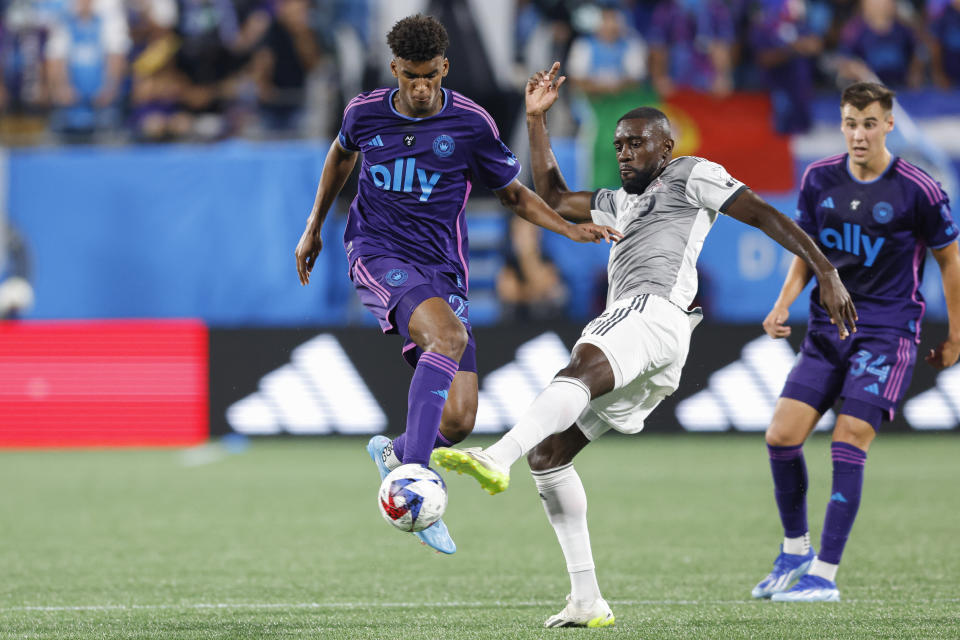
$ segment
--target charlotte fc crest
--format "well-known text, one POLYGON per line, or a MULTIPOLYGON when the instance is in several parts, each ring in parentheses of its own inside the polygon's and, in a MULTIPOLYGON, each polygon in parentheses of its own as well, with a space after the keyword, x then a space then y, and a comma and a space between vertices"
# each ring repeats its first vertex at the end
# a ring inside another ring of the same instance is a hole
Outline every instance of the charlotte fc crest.
POLYGON ((449 135, 441 134, 433 140, 433 150, 436 155, 440 157, 448 157, 454 152, 455 146, 454 140, 449 135))

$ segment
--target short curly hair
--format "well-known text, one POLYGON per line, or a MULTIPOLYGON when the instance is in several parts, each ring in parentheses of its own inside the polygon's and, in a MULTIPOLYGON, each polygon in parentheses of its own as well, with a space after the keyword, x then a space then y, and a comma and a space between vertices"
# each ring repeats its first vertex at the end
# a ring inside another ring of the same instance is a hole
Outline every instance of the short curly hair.
POLYGON ((443 25, 434 17, 418 14, 400 19, 387 35, 387 43, 395 57, 415 62, 422 62, 431 60, 438 56, 443 56, 449 44, 449 40, 447 32, 443 25))

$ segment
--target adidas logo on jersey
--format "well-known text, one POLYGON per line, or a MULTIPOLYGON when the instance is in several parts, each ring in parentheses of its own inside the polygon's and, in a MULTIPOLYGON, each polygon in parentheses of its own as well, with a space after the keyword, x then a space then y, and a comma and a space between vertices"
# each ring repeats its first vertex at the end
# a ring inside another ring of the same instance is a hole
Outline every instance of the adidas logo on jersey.
POLYGON ((834 202, 831 196, 826 198, 820 204, 820 208, 828 208, 832 209, 835 208, 834 202))
POLYGON ((226 419, 233 430, 244 435, 271 435, 286 432, 293 434, 371 434, 383 432, 388 424, 386 416, 336 338, 327 334, 322 334, 293 349, 289 363, 265 375, 260 381, 258 391, 232 404, 226 411, 226 419))
MULTIPOLYGON (((785 340, 772 340, 765 335, 751 341, 744 346, 739 360, 716 371, 710 376, 708 388, 679 402, 674 415, 683 428, 689 431, 725 431, 731 428, 740 431, 765 431, 772 417, 775 404, 795 359, 795 353, 785 340)), ((835 420, 835 413, 831 409, 821 418, 816 430, 826 430, 832 428, 835 420)))
POLYGON ((380 136, 376 134, 376 136, 366 143, 366 146, 371 147, 383 147, 384 145, 380 136))

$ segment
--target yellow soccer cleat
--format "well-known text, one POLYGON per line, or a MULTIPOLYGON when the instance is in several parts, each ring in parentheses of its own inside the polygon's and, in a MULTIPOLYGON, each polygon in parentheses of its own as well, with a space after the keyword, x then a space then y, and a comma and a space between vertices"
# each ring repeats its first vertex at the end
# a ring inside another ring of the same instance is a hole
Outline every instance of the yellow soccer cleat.
POLYGON ((466 473, 476 479, 484 490, 492 495, 506 490, 509 484, 509 472, 503 469, 486 455, 481 448, 456 449, 450 448, 437 448, 432 452, 431 459, 432 464, 460 474, 466 473))

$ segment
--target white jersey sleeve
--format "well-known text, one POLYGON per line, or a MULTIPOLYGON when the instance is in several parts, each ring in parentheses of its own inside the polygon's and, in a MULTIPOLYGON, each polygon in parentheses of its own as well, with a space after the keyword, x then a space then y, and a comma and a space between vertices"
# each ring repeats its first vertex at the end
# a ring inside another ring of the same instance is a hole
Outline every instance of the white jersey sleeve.
POLYGON ((592 221, 596 224, 604 225, 616 228, 617 212, 616 196, 617 191, 606 189, 600 189, 595 192, 591 198, 591 215, 592 221))
POLYGON ((693 205, 717 212, 723 212, 739 193, 747 188, 744 184, 730 175, 722 165, 702 159, 692 168, 685 189, 687 200, 693 205))

